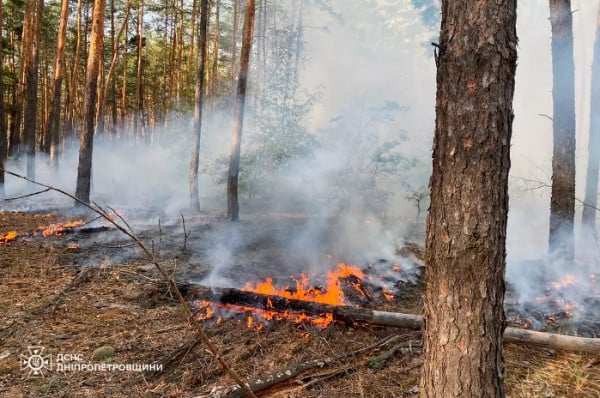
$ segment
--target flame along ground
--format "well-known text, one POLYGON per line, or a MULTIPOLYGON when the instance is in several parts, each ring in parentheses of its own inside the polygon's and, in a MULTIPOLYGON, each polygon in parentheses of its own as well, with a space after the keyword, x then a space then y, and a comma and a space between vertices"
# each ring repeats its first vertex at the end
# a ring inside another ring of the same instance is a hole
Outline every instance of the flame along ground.
POLYGON ((20 237, 26 238, 31 238, 36 237, 40 235, 45 238, 52 236, 60 236, 65 234, 67 230, 81 226, 85 223, 81 220, 74 221, 63 223, 56 223, 44 226, 44 225, 39 226, 35 231, 28 233, 24 234, 20 234, 16 231, 10 231, 4 234, 0 234, 0 245, 13 241, 20 237))
MULTIPOLYGON (((295 286, 288 285, 281 287, 274 285, 272 278, 267 278, 264 282, 260 282, 255 285, 248 282, 241 291, 245 291, 291 299, 307 301, 330 305, 347 305, 351 304, 344 294, 342 281, 347 281, 360 295, 369 296, 368 292, 362 287, 362 282, 365 278, 364 272, 358 267, 339 263, 336 268, 325 275, 323 284, 313 283, 307 275, 303 274, 298 278, 292 277, 295 286)), ((333 322, 333 314, 327 313, 317 316, 311 316, 300 312, 282 311, 275 310, 269 303, 266 309, 259 309, 252 307, 220 303, 209 301, 201 301, 200 305, 204 312, 198 316, 200 320, 215 319, 217 323, 221 323, 222 317, 216 313, 249 313, 247 320, 247 326, 251 328, 262 329, 265 323, 272 320, 288 320, 298 323, 308 323, 318 327, 325 328, 333 322)), ((387 290, 383 288, 382 293, 387 300, 393 300, 394 296, 387 290)))

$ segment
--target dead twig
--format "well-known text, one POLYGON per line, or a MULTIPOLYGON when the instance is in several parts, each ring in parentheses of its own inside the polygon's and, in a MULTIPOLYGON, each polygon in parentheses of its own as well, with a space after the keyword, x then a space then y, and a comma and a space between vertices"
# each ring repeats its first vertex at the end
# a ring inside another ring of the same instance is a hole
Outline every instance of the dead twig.
POLYGON ((256 398, 256 396, 246 383, 244 383, 238 374, 225 362, 223 358, 207 336, 202 326, 192 312, 189 306, 174 281, 157 261, 148 247, 135 234, 132 228, 122 216, 113 209, 107 206, 127 227, 124 227, 113 219, 110 214, 95 202, 93 206, 85 202, 73 195, 65 191, 55 187, 35 181, 19 174, 2 169, 0 170, 6 173, 13 176, 60 193, 72 199, 78 204, 101 216, 116 228, 135 242, 147 257, 148 261, 154 265, 161 275, 168 283, 171 289, 176 295, 187 319, 193 326, 203 344, 206 346, 209 352, 219 363, 226 372, 238 385, 245 395, 252 398, 256 398))
POLYGON ((50 191, 50 189, 48 188, 46 189, 32 193, 20 196, 9 198, 4 199, 5 202, 7 202, 22 199, 44 193, 50 191))
MULTIPOLYGON (((348 358, 357 356, 365 352, 380 348, 393 343, 399 340, 400 336, 396 335, 392 335, 386 337, 374 344, 336 357, 330 357, 312 360, 299 364, 290 366, 257 379, 248 383, 253 392, 258 392, 292 379, 301 374, 309 370, 317 368, 321 368, 348 358)), ((243 393, 238 386, 230 386, 226 387, 216 387, 208 393, 195 397, 198 398, 241 398, 243 393)))
POLYGON ((189 234, 186 229, 185 219, 183 215, 183 214, 180 213, 180 214, 182 221, 184 236, 184 240, 182 249, 182 253, 186 251, 187 241, 189 237, 189 234))

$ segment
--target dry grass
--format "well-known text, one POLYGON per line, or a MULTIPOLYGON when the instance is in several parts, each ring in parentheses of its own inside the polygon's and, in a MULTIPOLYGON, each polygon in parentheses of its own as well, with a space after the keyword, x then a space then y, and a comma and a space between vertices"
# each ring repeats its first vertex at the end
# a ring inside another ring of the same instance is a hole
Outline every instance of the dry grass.
MULTIPOLYGON (((60 238, 51 238, 42 241, 20 242, 0 247, 0 307, 2 311, 0 322, 0 397, 78 397, 99 396, 122 397, 191 397, 232 382, 199 344, 177 360, 169 361, 169 355, 183 347, 183 354, 195 337, 186 325, 180 309, 174 301, 146 283, 143 275, 150 275, 146 264, 128 264, 83 273, 71 266, 69 253, 60 238), (81 353, 88 363, 95 348, 109 344, 116 349, 113 363, 151 363, 155 361, 167 365, 164 372, 158 375, 118 372, 50 372, 42 379, 28 379, 26 373, 20 370, 18 359, 33 344, 45 346, 48 354, 81 353)), ((208 326, 209 335, 227 361, 246 379, 255 379, 283 367, 313 359, 338 356, 374 343, 387 335, 399 333, 402 340, 419 339, 415 332, 378 328, 350 328, 336 324, 325 331, 283 322, 274 323, 260 332, 244 328, 244 319, 231 319, 219 325, 208 326)), ((373 359, 384 351, 380 349, 334 362, 324 369, 316 369, 303 373, 304 386, 293 381, 277 386, 261 395, 272 397, 411 397, 418 382, 421 359, 419 355, 396 355, 386 365, 373 359), (331 377, 332 370, 341 371, 331 377)), ((505 348, 507 393, 511 397, 600 397, 600 358, 509 344, 505 348)), ((0 213, 0 234, 15 229, 21 232, 31 231, 39 225, 58 221, 56 217, 0 213)), ((419 311, 420 292, 414 291, 412 302, 403 301, 404 308, 419 311)))

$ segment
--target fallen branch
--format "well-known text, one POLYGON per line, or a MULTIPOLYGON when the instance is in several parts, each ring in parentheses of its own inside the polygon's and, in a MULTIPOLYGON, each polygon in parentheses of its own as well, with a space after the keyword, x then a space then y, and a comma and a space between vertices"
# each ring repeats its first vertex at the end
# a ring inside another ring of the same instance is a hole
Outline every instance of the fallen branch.
POLYGON ((188 321, 194 328, 200 339, 212 356, 218 361, 220 365, 228 374, 240 387, 244 394, 252 398, 256 398, 255 395, 242 380, 238 374, 226 363, 206 334, 202 326, 192 312, 187 302, 177 287, 176 283, 158 262, 153 254, 147 246, 141 241, 127 222, 120 214, 110 207, 106 207, 113 213, 108 212, 95 202, 91 205, 71 194, 65 191, 55 187, 35 181, 19 174, 2 169, 0 171, 5 173, 32 183, 60 193, 70 198, 80 205, 88 209, 97 214, 113 225, 121 232, 129 237, 138 245, 145 255, 150 263, 152 263, 176 295, 188 321), (116 216, 126 227, 126 228, 113 219, 111 214, 116 216))
MULTIPOLYGON (((423 317, 418 315, 390 312, 347 306, 335 306, 300 300, 289 299, 277 296, 248 292, 232 288, 220 288, 212 289, 202 286, 198 286, 188 289, 188 294, 193 299, 214 301, 219 303, 254 307, 262 309, 291 310, 302 312, 312 315, 331 313, 334 320, 350 324, 359 323, 417 330, 421 329, 423 324, 423 317)), ((561 350, 587 352, 600 356, 600 338, 588 338, 572 336, 507 327, 504 333, 504 342, 546 346, 561 350)))
POLYGON ((22 199, 44 193, 50 191, 50 189, 48 188, 43 190, 35 192, 20 196, 9 198, 4 199, 5 202, 7 202, 22 199))
MULTIPOLYGON (((400 336, 397 335, 388 336, 372 345, 335 357, 329 357, 321 359, 312 360, 295 365, 289 366, 247 383, 250 388, 255 393, 285 382, 309 370, 317 368, 322 368, 338 361, 359 355, 366 352, 389 345, 399 340, 400 336)), ((227 387, 216 387, 209 393, 194 397, 197 398, 240 398, 244 396, 239 386, 229 386, 227 387)), ((393 349, 402 344, 406 345, 408 343, 401 343, 391 348, 393 349)), ((329 376, 333 376, 338 371, 333 371, 329 376)), ((344 368, 345 373, 349 368, 344 368)))

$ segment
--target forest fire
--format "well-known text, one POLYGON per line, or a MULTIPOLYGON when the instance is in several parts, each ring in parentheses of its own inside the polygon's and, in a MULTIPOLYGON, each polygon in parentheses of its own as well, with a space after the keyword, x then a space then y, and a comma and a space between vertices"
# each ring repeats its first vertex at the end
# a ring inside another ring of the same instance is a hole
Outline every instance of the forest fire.
MULTIPOLYGON (((361 295, 369 298, 369 294, 362 284, 365 275, 363 271, 357 267, 339 263, 335 270, 329 272, 324 276, 322 285, 313 283, 306 274, 301 274, 300 278, 292 278, 294 286, 287 285, 282 287, 275 286, 271 277, 262 282, 255 284, 248 282, 241 291, 285 299, 297 300, 335 306, 341 306, 350 304, 344 293, 343 281, 361 295)), ((199 320, 214 319, 219 323, 223 316, 231 312, 249 314, 246 321, 247 326, 258 330, 263 328, 265 323, 274 320, 288 320, 298 323, 308 323, 321 328, 325 328, 333 322, 334 318, 332 313, 324 313, 316 316, 294 311, 282 310, 274 306, 271 300, 267 300, 265 308, 257 308, 250 306, 231 304, 225 304, 213 301, 204 300, 200 302, 203 313, 199 315, 199 320)), ((387 300, 394 299, 390 291, 384 289, 382 293, 387 300)))
POLYGON ((59 223, 51 224, 47 226, 39 226, 37 230, 41 231, 43 237, 56 236, 60 236, 65 234, 66 230, 74 228, 83 225, 83 221, 79 220, 65 223, 59 223))
MULTIPOLYGON (((4 234, 0 234, 0 246, 14 241, 20 237, 27 241, 32 240, 30 239, 41 235, 44 239, 51 236, 61 236, 66 234, 75 228, 83 225, 85 223, 81 220, 74 221, 63 223, 57 223, 46 225, 39 225, 36 230, 28 233, 19 233, 16 231, 10 231, 4 234)), ((70 250, 76 249, 73 247, 69 247, 70 250)))
POLYGON ((14 240, 19 236, 17 232, 15 231, 9 231, 8 233, 4 234, 0 234, 0 245, 2 245, 14 240))

